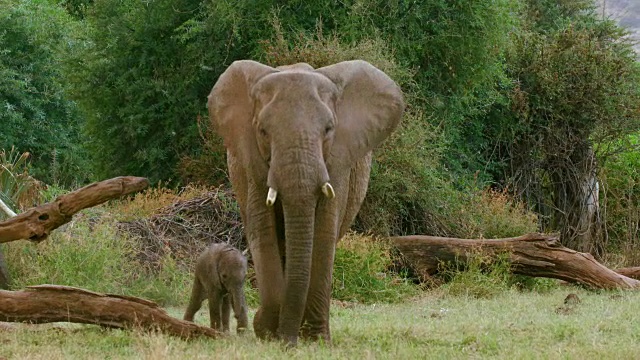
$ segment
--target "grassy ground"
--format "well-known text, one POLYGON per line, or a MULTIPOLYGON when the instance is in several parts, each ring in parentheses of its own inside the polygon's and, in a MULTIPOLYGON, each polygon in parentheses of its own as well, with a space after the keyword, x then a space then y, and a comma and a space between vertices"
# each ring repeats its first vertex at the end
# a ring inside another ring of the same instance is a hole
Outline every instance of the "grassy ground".
MULTIPOLYGON (((95 326, 62 324, 48 325, 9 325, 0 329, 0 356, 12 359, 112 358, 116 359, 207 358, 297 358, 306 359, 351 358, 360 359, 473 358, 536 359, 540 358, 595 359, 635 359, 640 353, 640 314, 637 310, 640 294, 632 292, 589 292, 573 287, 559 287, 543 294, 509 290, 488 299, 481 299, 450 295, 441 290, 434 290, 399 304, 346 305, 337 302, 332 308, 332 345, 303 343, 293 350, 285 350, 278 343, 258 341, 251 332, 242 336, 232 335, 225 339, 184 341, 162 335, 116 330, 105 330, 95 326), (576 293, 581 301, 572 307, 563 304, 568 293, 576 293)), ((173 316, 180 316, 184 309, 177 307, 168 310, 173 316)), ((208 321, 205 313, 201 312, 195 321, 204 324, 208 321)))
MULTIPOLYGON (((445 277, 448 283, 431 290, 424 290, 391 271, 394 260, 391 248, 381 240, 351 233, 339 243, 334 269, 332 320, 333 344, 303 343, 294 349, 286 350, 278 343, 258 341, 252 333, 215 340, 184 341, 159 334, 106 329, 95 326, 62 323, 39 325, 11 324, 0 323, 0 359, 84 359, 265 358, 339 359, 490 358, 520 359, 535 358, 586 358, 609 359, 636 358, 640 351, 640 313, 637 306, 640 294, 632 292, 589 292, 573 287, 558 286, 556 281, 516 277, 509 274, 509 264, 503 261, 488 264, 481 256, 469 263, 464 273, 452 268, 445 277), (570 306, 564 304, 565 296, 575 292, 582 301, 570 306)), ((128 236, 119 231, 119 221, 143 219, 176 200, 176 195, 165 191, 150 191, 136 196, 134 200, 88 209, 62 228, 56 230, 48 240, 36 246, 26 242, 14 242, 3 246, 14 281, 13 289, 18 290, 30 285, 46 283, 75 286, 94 291, 143 297, 157 302, 176 317, 181 317, 188 300, 192 279, 192 262, 198 251, 193 249, 175 253, 170 242, 180 240, 171 236, 156 239, 161 246, 152 247, 135 236, 128 236), (153 254, 162 254, 151 264, 146 255, 153 254)), ((248 279, 246 289, 252 317, 258 301, 248 279)), ((208 324, 207 312, 203 309, 195 320, 202 324, 208 324)))

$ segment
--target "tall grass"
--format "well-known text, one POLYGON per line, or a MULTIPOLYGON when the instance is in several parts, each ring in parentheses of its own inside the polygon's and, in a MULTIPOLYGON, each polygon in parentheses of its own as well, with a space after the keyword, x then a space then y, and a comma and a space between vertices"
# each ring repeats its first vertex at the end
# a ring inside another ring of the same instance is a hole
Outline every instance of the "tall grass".
POLYGON ((391 246, 382 240, 366 236, 354 234, 348 234, 337 246, 335 259, 332 297, 338 300, 365 303, 394 303, 418 294, 420 288, 396 273, 389 271, 393 262, 391 246))
POLYGON ((463 297, 477 299, 490 299, 512 290, 537 292, 538 293, 547 292, 558 287, 557 279, 531 277, 513 274, 508 254, 496 257, 489 257, 479 252, 468 256, 465 263, 442 264, 442 268, 439 275, 446 282, 442 287, 442 291, 449 296, 463 297))
POLYGON ((117 235, 114 231, 114 223, 109 221, 81 216, 76 220, 54 232, 48 240, 37 245, 24 242, 15 242, 7 245, 7 256, 10 270, 14 278, 13 287, 17 289, 30 285, 46 283, 81 287, 100 292, 138 296, 151 299, 164 305, 179 304, 183 302, 190 285, 190 274, 178 270, 176 264, 169 258, 163 259, 162 266, 157 273, 151 274, 145 271, 143 266, 135 260, 133 255, 136 244, 125 237, 117 235))
POLYGON ((523 202, 516 200, 507 190, 499 191, 488 188, 487 189, 471 191, 456 212, 456 227, 460 237, 467 238, 483 238, 487 239, 494 238, 514 237, 529 233, 538 231, 539 227, 536 214, 528 210, 523 202))
MULTIPOLYGON (((190 188, 178 193, 165 189, 149 189, 132 198, 85 210, 76 216, 73 221, 54 231, 48 240, 37 245, 25 242, 17 242, 8 244, 6 257, 15 278, 13 287, 17 289, 30 285, 46 283, 81 287, 95 291, 144 297, 158 302, 163 305, 181 305, 187 302, 192 282, 193 270, 189 265, 194 261, 176 254, 167 246, 158 265, 151 266, 143 262, 141 243, 137 238, 116 230, 118 221, 127 221, 145 218, 177 200, 186 200, 196 196, 204 189, 190 188)), ((389 245, 370 237, 352 234, 339 243, 336 255, 334 278, 334 299, 366 303, 395 302, 416 294, 417 287, 388 270, 393 262, 389 245)), ((250 269, 246 289, 248 304, 255 307, 258 303, 257 291, 251 284, 253 269, 250 269)), ((217 199, 224 202, 230 199, 217 199)), ((199 254, 193 253, 193 259, 199 254)))

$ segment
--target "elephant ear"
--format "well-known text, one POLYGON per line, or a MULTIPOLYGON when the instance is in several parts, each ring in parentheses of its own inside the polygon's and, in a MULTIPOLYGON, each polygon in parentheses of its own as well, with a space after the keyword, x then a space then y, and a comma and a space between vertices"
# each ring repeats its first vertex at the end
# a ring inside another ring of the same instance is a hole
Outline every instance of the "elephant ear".
POLYGON ((398 125, 404 110, 404 103, 401 90, 391 78, 368 62, 360 60, 353 60, 339 63, 315 70, 330 79, 335 83, 341 93, 336 104, 336 111, 337 121, 331 155, 328 161, 328 166, 332 168, 345 166, 350 167, 369 152, 385 140, 398 125))
POLYGON ((252 123, 254 108, 251 92, 252 86, 263 77, 278 70, 251 60, 234 61, 219 78, 208 97, 208 109, 210 118, 214 125, 218 134, 222 136, 226 149, 245 165, 251 161, 251 154, 257 154, 258 150, 252 123))

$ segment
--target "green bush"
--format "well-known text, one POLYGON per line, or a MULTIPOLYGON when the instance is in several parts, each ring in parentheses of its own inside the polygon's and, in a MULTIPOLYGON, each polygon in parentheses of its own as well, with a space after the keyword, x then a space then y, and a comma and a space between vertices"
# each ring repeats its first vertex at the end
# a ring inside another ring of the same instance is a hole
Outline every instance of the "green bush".
POLYGON ((473 147, 483 138, 477 136, 481 122, 471 121, 501 97, 496 87, 503 75, 502 56, 508 44, 508 34, 516 22, 513 2, 506 0, 494 2, 464 0, 389 4, 378 0, 370 0, 348 3, 331 1, 282 3, 271 0, 258 2, 225 0, 208 3, 185 0, 178 2, 165 0, 146 3, 132 1, 96 0, 83 11, 92 45, 74 63, 83 65, 70 70, 68 75, 73 81, 76 96, 88 117, 86 129, 92 138, 91 147, 97 175, 104 177, 123 173, 149 176, 152 181, 183 178, 199 180, 198 165, 225 167, 220 155, 208 157, 210 152, 222 152, 222 146, 202 147, 197 138, 196 118, 205 114, 205 99, 215 80, 233 60, 252 57, 277 65, 303 60, 317 67, 345 59, 364 58, 386 71, 408 91, 411 86, 420 90, 415 105, 425 106, 433 124, 446 124, 444 132, 454 137, 447 144, 447 160, 459 174, 467 172, 466 163, 476 163, 473 147), (415 84, 408 83, 415 74, 415 84), (327 35, 314 37, 323 31, 327 35))
POLYGON ((408 280, 388 271, 392 264, 393 260, 391 256, 390 246, 379 240, 368 237, 350 234, 339 243, 336 251, 333 280, 332 298, 339 300, 363 303, 391 303, 400 301, 418 293, 419 288, 408 280))
POLYGON ((448 281, 443 287, 447 294, 453 296, 461 296, 473 298, 490 298, 509 290, 510 286, 509 282, 510 276, 510 263, 506 256, 500 257, 495 261, 479 254, 471 255, 463 268, 459 268, 452 264, 444 268, 444 276, 448 281))
POLYGON ((511 289, 520 290, 527 290, 539 292, 549 291, 557 286, 557 280, 553 279, 522 276, 511 274, 511 265, 506 254, 493 259, 478 253, 471 255, 465 264, 445 264, 441 270, 441 276, 448 282, 442 287, 446 295, 474 298, 492 298, 511 289))
POLYGON ((222 69, 223 57, 220 48, 207 48, 207 41, 196 45, 216 57, 211 62, 192 58, 181 32, 183 27, 202 10, 200 1, 173 1, 165 0, 150 2, 107 0, 97 0, 85 11, 85 31, 89 46, 73 60, 76 65, 66 69, 67 76, 73 85, 73 95, 82 107, 86 120, 84 129, 92 141, 88 145, 92 158, 92 165, 98 178, 126 175, 145 176, 155 183, 161 180, 179 182, 177 168, 181 157, 200 148, 196 120, 199 114, 205 115, 206 97, 216 77, 210 70, 211 64, 219 63, 218 69, 222 69))
POLYGON ((73 221, 64 227, 55 231, 48 240, 36 246, 30 243, 16 242, 5 245, 5 254, 13 280, 12 288, 20 289, 30 285, 51 284, 74 286, 100 292, 144 297, 158 302, 163 305, 180 305, 186 302, 190 291, 192 278, 189 273, 179 269, 174 261, 168 257, 163 260, 159 272, 152 274, 146 271, 143 265, 133 259, 137 244, 125 238, 115 235, 115 224, 111 221, 107 221, 80 215, 78 220, 73 221))
POLYGON ((78 49, 79 45, 75 35, 79 30, 72 20, 62 9, 45 1, 11 0, 0 0, 0 6, 3 10, 0 14, 0 122, 2 126, 0 133, 0 148, 8 151, 13 147, 31 153, 31 175, 48 183, 70 184, 85 181, 89 175, 83 150, 80 131, 81 119, 75 103, 67 97, 65 80, 61 70, 66 59, 78 49))
POLYGON ((602 171, 602 194, 607 211, 605 220, 607 229, 609 250, 624 254, 626 266, 635 266, 640 260, 640 153, 638 149, 640 142, 638 134, 629 136, 628 140, 631 150, 616 155, 605 162, 602 171))
MULTIPOLYGON (((21 153, 14 148, 7 150, 0 149, 0 199, 13 211, 17 213, 30 207, 41 199, 39 183, 29 175, 28 169, 29 165, 29 153, 21 153)), ((6 218, 6 214, 0 211, 0 220, 6 218)))

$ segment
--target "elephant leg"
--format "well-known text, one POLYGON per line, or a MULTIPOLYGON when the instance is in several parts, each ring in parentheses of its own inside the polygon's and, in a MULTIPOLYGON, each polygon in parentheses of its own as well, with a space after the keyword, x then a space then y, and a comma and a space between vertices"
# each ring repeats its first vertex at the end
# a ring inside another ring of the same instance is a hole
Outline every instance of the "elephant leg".
POLYGON ((192 291, 189 304, 185 312, 183 319, 189 321, 193 321, 195 313, 200 309, 205 298, 204 289, 201 283, 197 277, 196 277, 193 284, 192 291))
POLYGON ((343 211, 340 215, 341 222, 339 224, 339 229, 338 240, 341 239, 350 228, 355 218, 359 211, 366 194, 370 177, 371 164, 372 160, 372 152, 369 152, 351 168, 349 178, 349 183, 348 198, 346 204, 343 205, 343 211))
MULTIPOLYGON (((284 275, 280 252, 277 239, 273 209, 267 208, 265 202, 268 191, 265 185, 256 185, 236 158, 228 151, 227 158, 229 174, 236 197, 239 203, 247 240, 254 264, 258 286, 261 304, 254 318, 253 324, 255 334, 260 338, 276 337, 278 325, 280 307, 284 286, 284 275)), ((274 206, 279 206, 279 199, 274 206)))
POLYGON ((230 313, 231 305, 230 303, 231 301, 229 292, 222 297, 221 312, 221 317, 222 327, 224 332, 228 332, 230 329, 230 313))
POLYGON ((322 199, 319 203, 316 213, 314 242, 313 246, 311 276, 302 331, 302 336, 311 340, 321 339, 327 342, 331 341, 329 319, 329 315, 333 268, 335 252, 335 248, 341 217, 348 198, 347 191, 350 177, 346 174, 341 177, 332 176, 332 182, 338 196, 331 200, 322 199))
POLYGON ((220 331, 224 331, 222 321, 222 310, 223 294, 220 289, 212 289, 208 293, 209 308, 210 318, 210 327, 216 330, 220 331))
MULTIPOLYGON (((262 191, 252 191, 247 209, 248 222, 246 222, 250 250, 254 264, 261 304, 255 315, 253 323, 255 335, 261 338, 277 337, 277 331, 279 324, 280 308, 284 291, 284 274, 276 231, 274 210, 266 207, 265 201, 267 191, 265 187, 262 191)), ((278 200, 274 206, 279 206, 278 200)))
POLYGON ((329 315, 334 254, 335 244, 335 238, 324 238, 320 237, 314 244, 310 282, 309 290, 306 304, 301 336, 311 340, 315 340, 322 339, 327 342, 331 341, 329 321, 329 315), (315 246, 322 241, 324 242, 323 246, 315 246), (330 244, 334 244, 333 246, 325 246, 330 244))

